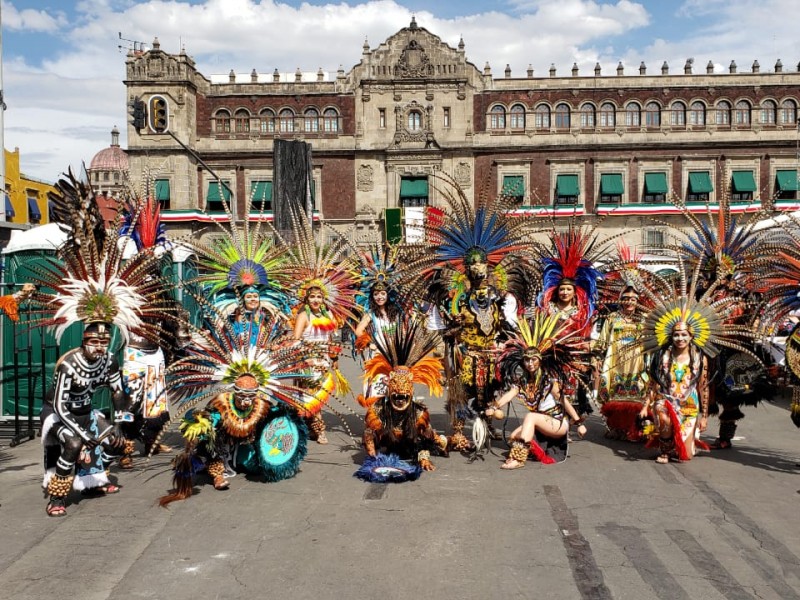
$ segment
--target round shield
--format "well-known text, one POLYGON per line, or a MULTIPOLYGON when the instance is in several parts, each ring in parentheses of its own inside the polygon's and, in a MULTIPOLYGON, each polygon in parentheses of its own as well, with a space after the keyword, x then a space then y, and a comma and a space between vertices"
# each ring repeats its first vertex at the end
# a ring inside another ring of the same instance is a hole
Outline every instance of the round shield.
POLYGON ((277 481, 289 478, 296 474, 305 455, 308 435, 308 431, 304 423, 293 413, 283 408, 272 408, 270 413, 259 431, 256 442, 256 448, 259 464, 262 472, 268 481, 277 481))
POLYGON ((795 376, 800 377, 800 323, 794 327, 794 328, 786 341, 786 357, 785 362, 791 371, 795 376))

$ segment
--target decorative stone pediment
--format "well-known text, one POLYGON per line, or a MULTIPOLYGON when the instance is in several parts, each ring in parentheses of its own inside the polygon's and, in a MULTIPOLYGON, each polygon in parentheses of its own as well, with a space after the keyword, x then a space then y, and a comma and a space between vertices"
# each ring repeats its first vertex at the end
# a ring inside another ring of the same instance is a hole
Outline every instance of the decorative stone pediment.
POLYGON ((397 75, 401 78, 422 78, 430 74, 430 61, 424 49, 416 40, 412 39, 403 51, 397 64, 397 75))

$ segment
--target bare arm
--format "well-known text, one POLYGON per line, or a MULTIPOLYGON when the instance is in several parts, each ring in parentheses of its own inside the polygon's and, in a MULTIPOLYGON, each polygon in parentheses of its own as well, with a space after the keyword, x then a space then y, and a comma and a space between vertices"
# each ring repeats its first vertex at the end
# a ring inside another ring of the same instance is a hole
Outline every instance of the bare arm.
POLYGON ((299 311, 296 319, 295 324, 293 335, 295 340, 301 340, 306 329, 308 325, 308 317, 304 310, 299 311))
POLYGON ((356 338, 357 338, 364 334, 371 321, 371 314, 368 312, 363 315, 363 316, 355 330, 355 334, 356 338))

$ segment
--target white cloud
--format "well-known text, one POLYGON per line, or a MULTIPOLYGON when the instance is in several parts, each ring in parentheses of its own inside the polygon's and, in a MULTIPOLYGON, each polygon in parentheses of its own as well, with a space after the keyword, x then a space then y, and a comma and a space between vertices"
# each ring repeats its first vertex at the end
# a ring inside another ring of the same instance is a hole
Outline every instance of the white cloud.
MULTIPOLYGON (((268 0, 208 0, 203 3, 157 0, 144 1, 93 0, 77 3, 71 27, 62 13, 53 17, 69 47, 32 66, 31 60, 15 59, 4 64, 6 102, 6 146, 20 146, 24 171, 48 179, 71 164, 78 164, 109 144, 111 127, 116 124, 124 134, 127 120, 124 84, 126 55, 118 50, 118 35, 150 44, 157 35, 165 52, 178 52, 183 45, 204 75, 251 72, 270 73, 276 68, 283 72, 323 70, 334 74, 341 64, 346 71, 359 62, 365 37, 373 49, 410 21, 412 13, 398 0, 375 0, 352 4, 301 5, 296 7, 268 0), (32 166, 26 157, 36 155, 38 161, 32 166)), ((576 61, 583 75, 590 73, 598 60, 608 75, 622 59, 629 74, 635 73, 641 60, 646 62, 650 73, 659 72, 662 61, 667 59, 673 73, 681 72, 686 57, 694 56, 696 72, 703 69, 709 59, 722 66, 735 59, 743 71, 756 57, 766 71, 781 57, 787 71, 800 59, 800 46, 791 18, 796 0, 688 0, 676 8, 678 23, 652 23, 644 2, 585 0, 520 0, 502 4, 514 8, 503 13, 495 9, 500 3, 487 2, 484 13, 448 19, 436 17, 434 12, 414 11, 418 23, 454 47, 463 35, 468 59, 481 69, 487 60, 498 78, 509 63, 513 76, 522 76, 530 63, 543 76, 552 62, 565 75, 576 61), (661 38, 645 38, 640 32, 656 31, 661 38)), ((8 2, 3 3, 4 27, 10 18, 32 29, 33 17, 22 17, 29 12, 47 16, 43 11, 18 11, 8 2)))
POLYGON ((28 9, 19 10, 10 2, 4 0, 2 3, 2 24, 4 28, 13 31, 42 32, 55 32, 67 25, 67 20, 65 14, 60 11, 51 12, 51 11, 28 9))

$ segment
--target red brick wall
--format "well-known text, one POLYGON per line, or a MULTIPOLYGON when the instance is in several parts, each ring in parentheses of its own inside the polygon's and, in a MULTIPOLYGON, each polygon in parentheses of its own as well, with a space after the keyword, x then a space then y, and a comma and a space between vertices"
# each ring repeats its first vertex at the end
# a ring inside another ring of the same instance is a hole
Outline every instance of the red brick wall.
POLYGON ((322 209, 325 219, 354 219, 356 210, 355 201, 355 163, 352 157, 344 158, 314 158, 314 166, 321 166, 322 192, 322 209))

